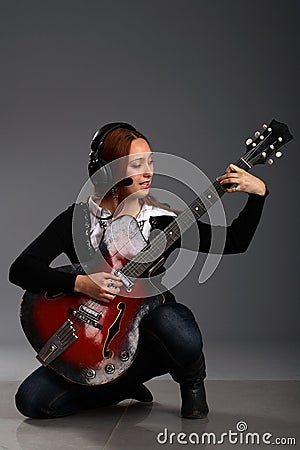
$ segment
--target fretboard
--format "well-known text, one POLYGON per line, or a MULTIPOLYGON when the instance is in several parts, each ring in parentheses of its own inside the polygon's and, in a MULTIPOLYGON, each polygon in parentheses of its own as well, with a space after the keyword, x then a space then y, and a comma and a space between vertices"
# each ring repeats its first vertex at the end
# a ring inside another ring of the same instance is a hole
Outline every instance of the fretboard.
MULTIPOLYGON (((216 181, 198 197, 183 211, 160 233, 152 239, 149 245, 132 259, 121 269, 125 276, 130 278, 133 281, 151 268, 158 259, 180 238, 182 234, 190 228, 196 220, 200 219, 207 211, 212 206, 221 198, 225 192, 224 188, 216 181)), ((242 158, 241 158, 234 164, 237 166, 249 172, 251 165, 242 158)))

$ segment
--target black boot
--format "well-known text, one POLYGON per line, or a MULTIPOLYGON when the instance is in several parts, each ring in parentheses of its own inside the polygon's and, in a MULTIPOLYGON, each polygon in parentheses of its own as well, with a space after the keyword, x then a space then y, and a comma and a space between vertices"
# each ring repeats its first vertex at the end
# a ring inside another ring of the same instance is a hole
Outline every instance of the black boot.
POLYGON ((141 402, 151 402, 153 401, 153 397, 152 394, 148 388, 143 384, 137 384, 131 391, 130 389, 127 395, 127 398, 130 398, 135 399, 141 402))
POLYGON ((182 400, 181 413, 181 417, 191 419, 201 419, 206 417, 209 411, 206 399, 206 394, 203 380, 193 384, 194 387, 189 386, 184 384, 185 383, 180 384, 181 396, 182 400))
POLYGON ((206 417, 209 411, 206 399, 206 395, 204 383, 204 379, 206 376, 206 371, 204 355, 202 353, 199 359, 191 365, 185 368, 177 369, 173 372, 171 374, 174 380, 180 384, 180 389, 182 401, 181 410, 181 417, 192 419, 201 419, 206 417))

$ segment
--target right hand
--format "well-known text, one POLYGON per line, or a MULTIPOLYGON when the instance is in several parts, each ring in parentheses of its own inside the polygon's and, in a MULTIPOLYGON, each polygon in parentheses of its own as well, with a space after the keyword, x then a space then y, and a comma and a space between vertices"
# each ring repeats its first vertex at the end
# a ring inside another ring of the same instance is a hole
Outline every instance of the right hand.
POLYGON ((120 288, 123 284, 118 277, 113 274, 104 272, 99 272, 88 275, 79 275, 76 277, 74 289, 75 292, 80 292, 89 296, 95 299, 108 303, 115 298, 116 295, 120 293, 120 288), (114 287, 107 287, 111 281, 113 281, 114 287))

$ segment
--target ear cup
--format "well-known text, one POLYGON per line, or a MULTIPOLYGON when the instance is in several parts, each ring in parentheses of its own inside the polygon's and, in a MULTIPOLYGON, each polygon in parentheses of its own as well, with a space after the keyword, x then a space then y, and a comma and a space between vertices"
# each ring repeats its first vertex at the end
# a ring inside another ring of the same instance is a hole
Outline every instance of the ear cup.
POLYGON ((109 188, 112 184, 112 180, 113 178, 112 173, 110 167, 107 162, 101 158, 96 159, 98 160, 90 161, 88 166, 89 176, 93 184, 97 187, 98 191, 103 192, 105 191, 105 188, 109 188))
POLYGON ((101 158, 101 151, 105 140, 108 134, 114 130, 120 128, 124 128, 133 131, 137 130, 131 125, 127 123, 123 122, 112 122, 114 123, 109 123, 100 128, 94 135, 90 144, 91 150, 89 157, 88 170, 89 176, 92 182, 97 188, 97 190, 103 192, 111 186, 113 185, 113 178, 111 170, 107 161, 101 158))

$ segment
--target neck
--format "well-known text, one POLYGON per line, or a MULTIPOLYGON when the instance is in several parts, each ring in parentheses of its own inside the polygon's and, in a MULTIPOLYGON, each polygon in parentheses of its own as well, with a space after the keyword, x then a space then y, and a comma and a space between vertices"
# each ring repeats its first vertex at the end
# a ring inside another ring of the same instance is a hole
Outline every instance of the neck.
POLYGON ((134 196, 131 196, 124 199, 118 205, 114 212, 114 216, 115 218, 121 215, 130 215, 134 217, 137 217, 141 209, 142 204, 139 198, 135 198, 134 196))
POLYGON ((100 206, 109 210, 115 219, 116 218, 121 215, 130 215, 135 217, 139 214, 142 204, 139 198, 132 196, 125 198, 118 203, 111 195, 106 197, 101 201, 100 206))

